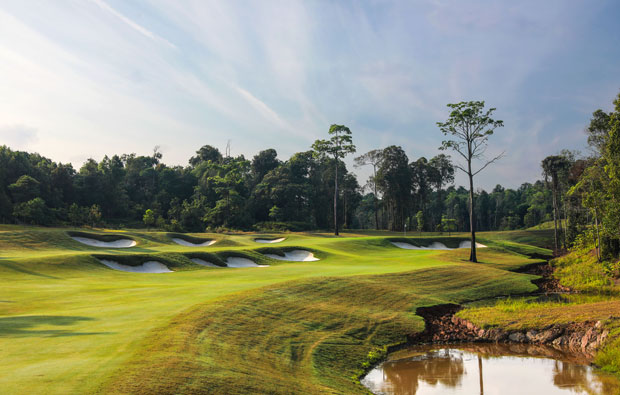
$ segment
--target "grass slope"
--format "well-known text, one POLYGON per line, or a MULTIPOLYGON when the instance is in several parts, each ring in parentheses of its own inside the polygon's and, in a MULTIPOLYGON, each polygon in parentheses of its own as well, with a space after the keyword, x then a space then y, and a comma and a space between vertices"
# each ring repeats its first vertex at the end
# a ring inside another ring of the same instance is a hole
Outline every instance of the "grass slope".
POLYGON ((554 276, 564 285, 581 292, 577 295, 572 295, 567 303, 551 302, 530 303, 523 301, 506 300, 497 302, 494 306, 469 308, 456 313, 463 318, 468 319, 482 327, 501 327, 507 329, 540 329, 552 324, 560 324, 572 322, 601 321, 606 328, 610 330, 610 335, 603 348, 597 353, 594 362, 604 370, 620 375, 620 296, 620 289, 611 276, 605 272, 591 252, 585 251, 577 251, 551 261, 555 267, 554 276))
POLYGON ((507 251, 498 240, 496 246, 479 251, 482 264, 466 264, 467 251, 417 251, 397 249, 388 242, 389 235, 345 234, 342 238, 321 234, 286 234, 287 239, 273 248, 283 249, 298 248, 314 251, 322 260, 314 262, 288 262, 269 259, 260 254, 268 247, 253 241, 256 235, 195 234, 196 238, 217 239, 217 243, 208 247, 193 248, 176 245, 165 232, 91 230, 87 233, 119 234, 137 241, 137 247, 122 249, 88 247, 73 240, 66 233, 77 229, 0 226, 0 353, 0 387, 3 393, 168 392, 279 392, 363 392, 356 379, 366 362, 379 356, 387 345, 402 341, 406 334, 420 330, 422 322, 414 313, 415 307, 532 290, 531 276, 505 271, 534 262, 523 255, 507 251), (94 256, 111 255, 123 263, 138 264, 149 257, 165 261, 176 273, 144 274, 118 272, 101 265, 94 256), (271 267, 267 268, 225 269, 194 265, 188 258, 202 256, 223 260, 228 256, 245 256, 271 267))

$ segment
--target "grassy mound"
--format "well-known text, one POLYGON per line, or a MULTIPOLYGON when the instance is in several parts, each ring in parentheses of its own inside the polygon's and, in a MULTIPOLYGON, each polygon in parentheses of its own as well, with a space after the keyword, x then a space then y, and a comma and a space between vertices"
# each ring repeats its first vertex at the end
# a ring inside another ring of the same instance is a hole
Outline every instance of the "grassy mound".
POLYGON ((224 260, 217 254, 213 253, 201 252, 190 252, 183 255, 190 259, 197 258, 206 261, 218 266, 225 267, 227 266, 224 260))
POLYGON ((155 330, 123 368, 102 388, 103 392, 122 393, 223 393, 234 394, 257 393, 297 393, 301 387, 305 393, 366 393, 357 380, 368 365, 368 360, 385 352, 387 346, 404 342, 407 335, 423 330, 423 320, 414 314, 416 307, 451 302, 459 302, 476 297, 535 290, 527 276, 473 265, 463 264, 456 267, 428 269, 408 273, 340 278, 323 278, 298 281, 249 292, 222 300, 217 304, 202 305, 175 317, 168 327, 155 330))
POLYGON ((193 235, 182 233, 167 233, 167 235, 170 239, 175 238, 176 238, 195 244, 199 244, 215 240, 212 238, 201 237, 193 235))
POLYGON ((155 254, 94 254, 93 257, 99 260, 107 260, 114 261, 121 264, 129 266, 139 266, 149 261, 156 261, 165 265, 173 271, 194 270, 200 268, 200 266, 195 264, 185 256, 181 254, 169 253, 159 253, 155 254))
POLYGON ((122 234, 111 233, 96 233, 76 231, 68 231, 67 234, 71 237, 79 237, 84 238, 91 239, 104 242, 113 242, 119 240, 133 240, 132 238, 122 234))

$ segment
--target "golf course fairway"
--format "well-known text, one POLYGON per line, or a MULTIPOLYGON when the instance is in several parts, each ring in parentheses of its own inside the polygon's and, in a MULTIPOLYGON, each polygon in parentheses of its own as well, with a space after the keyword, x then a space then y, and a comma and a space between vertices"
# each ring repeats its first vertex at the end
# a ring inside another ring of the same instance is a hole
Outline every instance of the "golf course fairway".
MULTIPOLYGON (((480 234, 480 241, 489 247, 478 250, 479 263, 468 263, 468 249, 440 250, 406 250, 393 246, 390 242, 410 240, 389 232, 345 233, 339 237, 316 233, 291 233, 279 244, 257 244, 256 237, 275 238, 282 235, 234 234, 197 234, 193 236, 216 241, 213 245, 196 247, 178 245, 167 232, 80 230, 104 241, 119 236, 136 241, 134 248, 90 247, 71 238, 69 229, 14 226, 0 226, 0 386, 3 394, 144 393, 366 393, 358 377, 392 345, 404 342, 407 335, 423 330, 423 320, 414 314, 417 307, 535 291, 534 276, 510 271, 538 261, 528 257, 548 254, 548 250, 511 241, 511 233, 480 234), (134 266, 149 261, 158 261, 173 271, 169 273, 136 273, 114 270, 100 263, 103 258, 134 266), (223 267, 228 257, 247 258, 264 267, 233 268, 203 266, 190 261, 195 257, 223 267), (296 262, 267 258, 265 254, 281 255, 292 250, 307 250, 321 260, 296 262)), ((466 238, 461 236, 421 236, 428 240, 456 246, 466 238)))

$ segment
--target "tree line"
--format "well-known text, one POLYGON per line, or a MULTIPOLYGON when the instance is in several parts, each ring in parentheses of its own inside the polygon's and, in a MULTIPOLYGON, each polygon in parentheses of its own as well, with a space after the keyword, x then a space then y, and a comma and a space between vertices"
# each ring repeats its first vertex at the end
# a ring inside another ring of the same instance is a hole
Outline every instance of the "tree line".
POLYGON ((566 202, 568 188, 562 188, 564 181, 525 183, 515 190, 498 185, 490 192, 471 186, 469 190, 453 186, 455 169, 461 169, 471 177, 496 159, 484 162, 479 169, 471 169, 471 160, 482 157, 487 138, 503 123, 490 118, 494 109, 484 110, 484 102, 464 102, 448 106, 452 111, 447 121, 438 123, 439 128, 448 138, 441 148, 453 150, 467 160, 462 164, 454 164, 450 156, 442 153, 429 159, 422 157, 410 161, 402 147, 395 145, 354 156, 355 167, 369 166, 373 172, 362 187, 343 161, 346 155, 356 153, 351 131, 344 125, 331 125, 329 139, 317 140, 308 151, 295 153, 287 160, 280 160, 275 149, 265 149, 248 160, 242 155, 232 157, 209 145, 202 146, 185 166, 169 166, 162 162, 162 156, 157 147, 147 156, 129 154, 106 156, 100 161, 88 159, 78 171, 70 164, 57 163, 36 153, 14 151, 6 146, 0 146, 0 222, 44 225, 105 226, 118 227, 144 225, 170 231, 213 231, 231 229, 256 230, 304 230, 342 228, 453 232, 457 231, 517 229, 534 226, 561 216, 556 209, 559 201, 566 202))
POLYGON ((608 113, 600 109, 594 111, 586 132, 588 136, 589 154, 583 156, 564 150, 559 154, 546 157, 541 164, 545 178, 545 182, 552 194, 552 216, 554 223, 554 249, 559 252, 574 246, 592 246, 599 260, 617 260, 620 255, 620 93, 613 102, 614 110, 608 113))

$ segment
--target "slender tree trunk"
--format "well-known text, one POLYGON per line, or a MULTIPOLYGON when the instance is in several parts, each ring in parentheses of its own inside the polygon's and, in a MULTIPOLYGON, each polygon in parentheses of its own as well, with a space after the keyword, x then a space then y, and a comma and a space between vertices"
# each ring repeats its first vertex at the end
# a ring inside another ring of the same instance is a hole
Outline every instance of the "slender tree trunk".
POLYGON ((376 175, 376 165, 373 164, 373 180, 374 194, 373 199, 375 214, 375 230, 379 230, 378 219, 378 207, 377 200, 378 200, 377 196, 376 175))
POLYGON ((346 188, 343 194, 343 201, 344 205, 343 210, 343 228, 346 229, 347 229, 348 225, 347 218, 347 193, 346 188))
POLYGON ((337 214, 337 208, 338 186, 338 159, 336 156, 335 161, 335 180, 334 201, 334 229, 335 229, 334 233, 335 235, 339 235, 338 225, 337 214))
POLYGON ((566 204, 566 198, 562 199, 562 206, 564 214, 563 231, 562 238, 563 236, 563 247, 564 251, 567 251, 567 238, 568 224, 568 220, 566 204))
POLYGON ((557 213, 558 209, 558 203, 556 193, 556 189, 555 182, 553 182, 553 190, 551 194, 553 201, 553 246, 554 250, 553 251, 555 255, 558 255, 558 217, 557 213))
POLYGON ((595 222, 597 241, 596 249, 597 255, 597 259, 600 263, 601 259, 600 242, 599 224, 598 221, 598 212, 596 206, 595 209, 595 222))
POLYGON ((469 163, 469 174, 468 172, 470 187, 470 191, 469 195, 470 205, 469 209, 470 219, 471 243, 470 260, 472 262, 477 262, 476 249, 475 226, 474 196, 473 177, 471 170, 471 163, 469 163))

